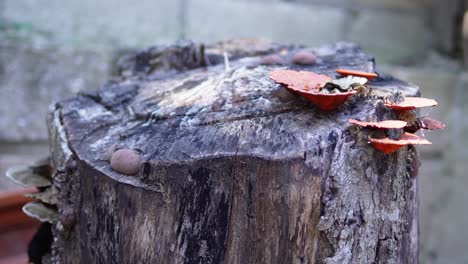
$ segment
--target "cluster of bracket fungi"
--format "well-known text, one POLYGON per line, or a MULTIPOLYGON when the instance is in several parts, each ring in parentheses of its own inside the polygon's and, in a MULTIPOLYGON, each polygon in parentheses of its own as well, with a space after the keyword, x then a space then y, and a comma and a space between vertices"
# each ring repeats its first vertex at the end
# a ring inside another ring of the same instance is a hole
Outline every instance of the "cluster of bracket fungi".
POLYGON ((41 222, 55 223, 59 218, 57 203, 58 189, 52 182, 52 169, 49 164, 49 160, 48 158, 42 159, 29 165, 13 167, 6 171, 6 176, 11 180, 28 188, 28 193, 24 196, 32 198, 30 202, 26 203, 23 207, 23 212, 30 217, 38 220, 41 222))
MULTIPOLYGON (((372 79, 379 76, 375 73, 343 69, 335 69, 336 73, 341 77, 334 79, 330 76, 309 71, 279 70, 275 70, 268 73, 269 78, 280 84, 290 92, 303 97, 310 102, 322 110, 326 111, 330 111, 335 109, 346 101, 349 97, 359 93, 371 93, 371 89, 367 89, 367 82, 372 79)), ((404 97, 400 102, 385 102, 384 105, 393 111, 399 120, 387 120, 379 122, 364 122, 352 119, 348 119, 349 123, 372 130, 372 136, 369 137, 369 143, 376 149, 386 154, 391 153, 407 145, 425 145, 432 144, 428 140, 413 133, 421 129, 432 130, 441 129, 446 126, 442 123, 429 117, 417 117, 413 110, 423 107, 429 107, 436 106, 437 102, 431 99, 416 97, 404 97), (389 130, 398 130, 397 136, 392 137, 387 135, 389 130)))

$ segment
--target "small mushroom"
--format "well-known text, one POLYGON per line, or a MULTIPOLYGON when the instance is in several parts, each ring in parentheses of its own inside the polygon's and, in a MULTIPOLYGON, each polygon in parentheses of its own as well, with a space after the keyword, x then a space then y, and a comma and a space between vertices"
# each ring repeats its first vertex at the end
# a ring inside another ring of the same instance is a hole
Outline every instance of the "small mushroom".
POLYGON ((30 217, 38 220, 42 222, 47 222, 52 223, 56 221, 58 215, 56 210, 43 204, 39 202, 30 202, 26 204, 25 204, 22 209, 24 213, 30 217))
POLYGON ((336 69, 335 72, 343 76, 351 76, 362 77, 367 79, 370 80, 375 78, 379 76, 375 73, 361 71, 344 69, 336 69))
POLYGON ((135 175, 139 172, 141 165, 141 158, 140 154, 133 150, 129 149, 119 149, 112 154, 110 161, 110 165, 113 170, 119 173, 127 175, 135 175))
POLYGON ((292 58, 292 63, 300 65, 314 65, 316 62, 316 56, 312 53, 308 51, 304 50, 302 50, 295 53, 292 58))
POLYGON ((405 132, 398 139, 382 138, 384 139, 370 138, 369 140, 372 146, 378 150, 386 154, 393 152, 399 149, 404 146, 409 145, 428 145, 433 144, 426 139, 411 133, 405 132))
POLYGON ((428 107, 436 106, 437 104, 436 100, 426 98, 416 97, 405 97, 402 102, 398 103, 385 103, 385 106, 397 111, 406 111, 413 110, 417 108, 428 107))
POLYGON ((364 122, 353 119, 349 119, 348 122, 363 127, 367 127, 381 129, 400 129, 404 128, 407 124, 406 122, 398 120, 387 120, 379 122, 364 122))
POLYGON ((284 59, 278 55, 274 54, 270 54, 272 55, 268 55, 261 58, 260 64, 263 65, 282 65, 286 63, 284 59))

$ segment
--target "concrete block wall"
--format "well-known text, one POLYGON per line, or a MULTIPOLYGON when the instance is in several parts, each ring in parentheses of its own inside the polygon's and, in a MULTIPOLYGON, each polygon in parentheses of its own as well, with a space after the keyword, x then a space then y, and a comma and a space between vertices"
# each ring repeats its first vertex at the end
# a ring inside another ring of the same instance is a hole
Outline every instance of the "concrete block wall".
MULTIPOLYGON (((0 175, 9 166, 30 161, 47 153, 45 115, 49 104, 83 90, 94 89, 103 84, 112 75, 115 59, 126 51, 186 39, 209 42, 238 37, 261 37, 284 43, 300 43, 315 46, 341 40, 355 41, 376 57, 379 69, 421 86, 423 96, 437 99, 440 105, 428 114, 445 122, 449 126, 444 132, 425 133, 435 146, 420 148, 423 163, 419 177, 421 200, 421 263, 468 263, 464 240, 468 233, 464 226, 468 221, 468 207, 464 188, 468 180, 465 176, 468 140, 463 137, 468 131, 468 110, 464 101, 467 96, 468 75, 461 63, 461 18, 466 5, 463 0, 257 0, 98 0, 2 0, 0 4, 0 175)), ((0 190, 16 187, 0 179, 0 190)))

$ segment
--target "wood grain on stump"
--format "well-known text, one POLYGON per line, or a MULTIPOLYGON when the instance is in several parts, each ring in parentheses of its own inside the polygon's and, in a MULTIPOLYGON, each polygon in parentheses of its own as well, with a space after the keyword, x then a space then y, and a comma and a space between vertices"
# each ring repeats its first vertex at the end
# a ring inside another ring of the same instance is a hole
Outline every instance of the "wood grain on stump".
POLYGON ((49 118, 50 137, 55 171, 54 181, 59 189, 59 213, 67 215, 68 221, 55 223, 52 263, 383 263, 417 263, 417 181, 408 174, 414 170, 411 160, 415 148, 405 148, 387 156, 369 146, 365 133, 348 123, 348 118, 378 121, 394 117, 394 113, 384 107, 382 99, 394 90, 410 96, 418 95, 418 88, 383 75, 370 83, 376 96, 355 96, 333 112, 324 112, 286 91, 267 77, 269 70, 281 68, 309 70, 334 76, 335 67, 375 72, 374 60, 352 44, 341 43, 308 50, 316 55, 316 64, 310 66, 288 65, 261 65, 262 57, 272 54, 281 54, 287 62, 302 47, 278 45, 259 41, 232 41, 210 46, 187 43, 152 48, 120 60, 120 77, 93 93, 86 93, 56 104, 49 118), (112 171, 108 158, 109 148, 133 150, 140 155, 141 165, 137 175, 131 176, 112 171), (229 69, 224 63, 223 51, 229 54, 229 69))

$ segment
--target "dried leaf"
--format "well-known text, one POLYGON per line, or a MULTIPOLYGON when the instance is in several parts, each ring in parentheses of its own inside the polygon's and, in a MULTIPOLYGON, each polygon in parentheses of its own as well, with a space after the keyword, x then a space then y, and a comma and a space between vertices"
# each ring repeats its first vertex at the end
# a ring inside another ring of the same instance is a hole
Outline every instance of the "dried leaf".
POLYGON ((363 77, 369 80, 370 80, 375 78, 379 76, 375 73, 361 71, 344 69, 336 69, 335 72, 343 76, 352 76, 363 77))
POLYGON ((387 120, 379 122, 364 122, 353 119, 349 119, 348 122, 354 124, 364 127, 376 128, 381 129, 399 129, 404 128, 407 124, 406 122, 398 120, 387 120))
POLYGON ((443 129, 445 128, 445 124, 437 120, 427 117, 419 117, 421 118, 417 118, 411 122, 409 122, 405 128, 404 127, 405 131, 413 133, 419 130, 419 129, 432 130, 436 130, 443 129))
POLYGON ((386 154, 393 152, 399 149, 404 146, 409 145, 428 145, 433 144, 426 139, 410 133, 406 132, 401 135, 399 139, 393 140, 395 139, 385 138, 381 139, 371 138, 369 140, 373 147, 382 152, 386 154))

